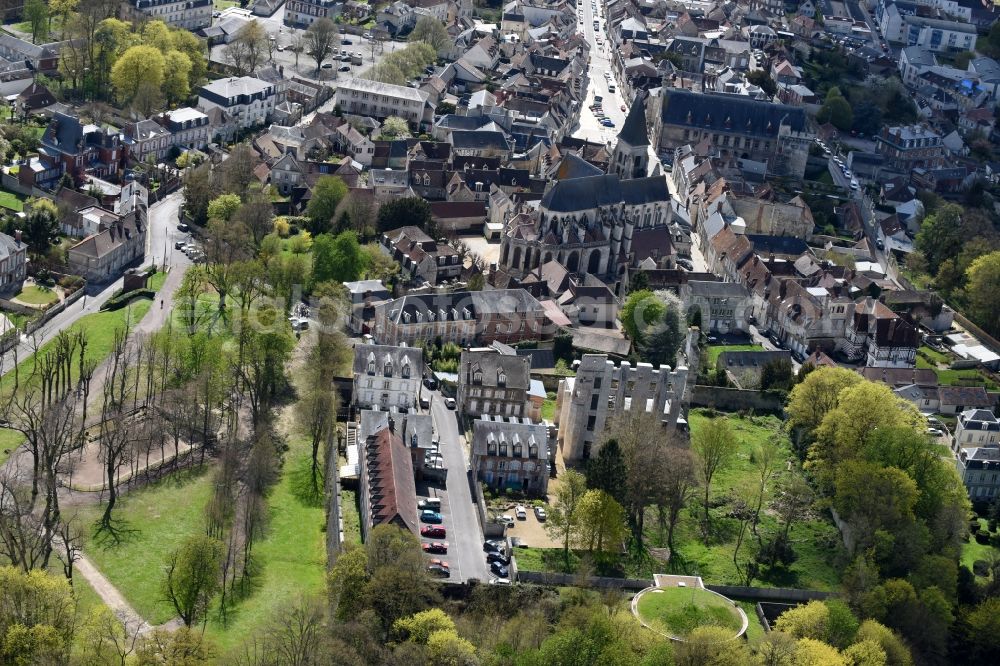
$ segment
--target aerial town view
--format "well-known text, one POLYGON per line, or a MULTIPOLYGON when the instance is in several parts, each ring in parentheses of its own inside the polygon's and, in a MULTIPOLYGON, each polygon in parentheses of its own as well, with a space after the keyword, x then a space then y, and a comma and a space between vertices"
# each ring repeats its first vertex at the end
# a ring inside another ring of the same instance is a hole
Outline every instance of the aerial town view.
POLYGON ((1000 0, 0 0, 0 666, 930 666, 1000 664, 1000 0))

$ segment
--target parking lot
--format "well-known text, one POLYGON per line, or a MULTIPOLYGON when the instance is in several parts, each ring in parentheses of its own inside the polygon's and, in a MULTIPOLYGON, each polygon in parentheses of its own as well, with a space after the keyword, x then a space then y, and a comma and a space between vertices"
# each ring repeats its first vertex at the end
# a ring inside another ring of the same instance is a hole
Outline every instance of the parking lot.
MULTIPOLYGON (((561 548, 562 544, 548 534, 545 529, 545 523, 538 520, 531 506, 526 506, 527 511, 525 520, 515 519, 512 525, 508 525, 507 536, 518 540, 520 545, 537 548, 561 548)), ((503 515, 515 516, 514 504, 510 509, 503 511, 503 515)))

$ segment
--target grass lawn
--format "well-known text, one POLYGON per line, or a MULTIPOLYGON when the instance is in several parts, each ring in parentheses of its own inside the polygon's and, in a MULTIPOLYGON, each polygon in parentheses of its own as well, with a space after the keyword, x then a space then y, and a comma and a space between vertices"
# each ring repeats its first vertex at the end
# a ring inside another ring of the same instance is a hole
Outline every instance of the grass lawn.
POLYGON ((763 626, 758 619, 756 611, 756 602, 750 600, 734 599, 737 605, 743 610, 747 617, 748 621, 748 627, 746 633, 747 639, 751 642, 763 638, 766 633, 763 626))
POLYGON ((722 352, 729 351, 756 351, 763 350, 762 345, 752 344, 745 344, 743 345, 713 345, 708 347, 708 362, 711 368, 715 368, 719 356, 722 352))
POLYGON ((162 287, 167 277, 167 273, 162 271, 158 271, 148 279, 148 289, 155 291, 159 291, 162 287))
POLYGON ((648 624, 667 634, 674 636, 684 636, 700 626, 717 626, 732 630, 734 634, 741 628, 741 620, 738 613, 732 604, 724 598, 708 591, 690 587, 685 588, 673 587, 644 593, 638 601, 637 608, 640 617, 648 624))
MULTIPOLYGON (((213 612, 208 623, 207 634, 224 653, 250 638, 287 606, 302 598, 322 593, 325 585, 325 537, 323 531, 325 516, 323 506, 307 497, 307 490, 310 456, 308 443, 304 438, 290 438, 282 475, 268 498, 269 525, 266 537, 254 545, 257 573, 250 595, 236 604, 229 614, 228 625, 222 626, 213 612)), ((345 530, 349 529, 345 510, 345 530)))
POLYGON ((22 212, 24 207, 23 201, 11 192, 0 190, 0 207, 6 208, 15 212, 22 212))
POLYGON ((543 401, 541 412, 542 420, 553 421, 555 417, 556 405, 556 399, 547 399, 543 401))
MULTIPOLYGON (((90 335, 86 353, 86 359, 96 362, 101 360, 110 353, 113 345, 115 330, 126 323, 130 310, 131 314, 130 328, 134 326, 147 312, 151 304, 149 298, 133 301, 132 306, 115 311, 95 313, 82 317, 66 330, 72 333, 79 330, 87 330, 90 335)), ((9 457, 8 451, 12 451, 24 441, 23 434, 9 429, 0 429, 0 465, 9 457)), ((34 369, 35 358, 31 356, 18 364, 20 381, 24 382, 34 369)), ((13 389, 15 376, 11 370, 0 381, 0 395, 8 394, 13 389)), ((40 347, 43 354, 55 341, 51 340, 40 347)), ((74 365, 72 370, 75 378, 78 366, 74 365)))
MULTIPOLYGON (((976 541, 975 538, 970 536, 967 541, 962 546, 960 563, 972 570, 973 564, 976 560, 983 560, 989 562, 991 555, 995 555, 1000 556, 1000 551, 989 544, 981 544, 976 541)), ((979 518, 980 528, 985 531, 987 527, 987 520, 979 518)))
MULTIPOLYGON (((594 573, 599 575, 641 577, 660 572, 702 576, 707 583, 743 585, 743 581, 733 562, 738 522, 729 517, 729 497, 732 489, 751 480, 754 475, 750 454, 755 446, 773 437, 781 444, 785 459, 794 460, 790 444, 776 416, 739 418, 730 414, 736 436, 741 445, 735 463, 729 468, 717 473, 712 485, 712 532, 707 543, 702 537, 700 525, 702 506, 700 496, 695 495, 681 515, 674 536, 675 550, 667 564, 649 555, 643 557, 614 557, 595 566, 594 573)), ((824 515, 810 513, 793 524, 789 535, 797 559, 788 567, 762 568, 752 585, 766 587, 797 587, 822 590, 836 589, 840 581, 835 561, 841 548, 839 534, 832 523, 824 515)), ((576 573, 581 561, 581 551, 571 551, 568 567, 560 549, 517 548, 514 553, 520 570, 576 573)), ((774 495, 776 485, 773 481, 767 491, 758 531, 763 541, 776 534, 779 526, 767 508, 774 495)), ((665 534, 660 533, 654 509, 650 509, 646 522, 646 547, 665 547, 665 534)), ((739 553, 740 565, 744 566, 756 544, 756 539, 748 533, 739 553)), ((690 413, 691 429, 696 430, 708 418, 698 409, 690 413)), ((802 474, 796 465, 792 473, 802 474)), ((784 459, 779 466, 784 469, 784 459)))
POLYGON ((952 359, 948 354, 940 352, 925 345, 920 347, 919 348, 917 354, 925 357, 933 363, 945 364, 949 364, 952 359))
POLYGON ((0 466, 6 461, 12 451, 24 442, 24 437, 21 432, 12 429, 0 428, 0 466))
POLYGON ((168 556, 189 535, 200 532, 204 525, 204 508, 210 496, 213 476, 209 467, 182 471, 140 490, 122 496, 115 514, 128 531, 122 542, 116 545, 103 545, 94 542, 92 527, 103 511, 103 504, 89 506, 79 511, 82 524, 92 526, 85 531, 84 551, 102 573, 111 581, 142 616, 153 624, 160 624, 174 617, 175 612, 162 593, 163 566, 168 556))
POLYGON ((19 294, 14 297, 25 303, 36 305, 45 305, 58 301, 58 296, 54 290, 46 287, 40 287, 36 285, 30 285, 23 288, 19 294))
POLYGON ((357 492, 353 490, 349 490, 342 487, 340 495, 344 527, 344 537, 345 543, 352 543, 360 545, 362 542, 362 538, 360 524, 360 517, 357 498, 357 492))
POLYGON ((221 11, 228 8, 233 7, 238 7, 239 3, 233 0, 213 0, 213 6, 216 11, 221 11))
MULTIPOLYGON (((754 447, 772 438, 781 444, 784 455, 779 467, 784 470, 784 460, 795 460, 780 420, 774 416, 739 418, 730 414, 730 420, 740 446, 735 462, 728 468, 717 473, 712 485, 710 511, 712 531, 707 542, 703 538, 700 526, 702 507, 701 496, 696 496, 682 513, 675 531, 675 549, 667 572, 702 576, 707 583, 743 584, 732 560, 739 522, 729 517, 729 497, 733 488, 752 480, 754 473, 750 457, 754 447)), ((834 524, 824 516, 811 512, 793 524, 789 535, 797 559, 788 567, 778 566, 770 570, 763 567, 753 584, 757 586, 795 587, 823 590, 835 589, 839 584, 839 574, 834 562, 842 545, 834 524)), ((764 505, 758 530, 764 541, 776 534, 779 527, 776 518, 766 509, 774 496, 776 484, 772 482, 766 492, 764 505)), ((647 539, 652 546, 665 546, 653 513, 647 519, 647 539)), ((748 534, 738 555, 742 566, 749 558, 757 540, 748 534)), ((691 430, 695 431, 705 423, 707 417, 699 410, 692 410, 690 417, 691 430)), ((793 463, 793 474, 802 474, 793 463)))
MULTIPOLYGON (((88 331, 89 339, 85 358, 94 361, 100 361, 110 353, 113 345, 115 330, 129 322, 130 329, 146 314, 152 302, 148 299, 137 299, 128 307, 113 311, 95 313, 82 317, 65 330, 71 333, 82 330, 88 331)), ((19 373, 21 382, 32 373, 34 366, 34 356, 19 363, 19 373)), ((0 394, 11 390, 14 384, 14 372, 8 372, 0 381, 0 394)), ((40 351, 44 353, 55 341, 51 340, 41 347, 40 351)), ((74 364, 74 371, 78 368, 74 364)))
POLYGON ((939 384, 944 385, 982 385, 988 390, 996 390, 997 386, 984 375, 974 368, 969 369, 951 370, 936 370, 939 384))

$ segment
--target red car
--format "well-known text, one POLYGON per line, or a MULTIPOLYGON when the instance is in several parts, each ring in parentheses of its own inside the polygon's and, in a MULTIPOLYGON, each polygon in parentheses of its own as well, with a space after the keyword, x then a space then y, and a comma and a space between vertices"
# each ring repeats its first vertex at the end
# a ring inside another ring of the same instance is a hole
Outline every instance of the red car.
POLYGON ((445 561, 438 559, 430 559, 430 566, 435 566, 440 567, 444 569, 449 569, 450 567, 449 563, 445 561))
POLYGON ((427 553, 437 553, 446 554, 448 549, 448 542, 433 542, 431 543, 423 543, 422 546, 423 550, 427 553))
POLYGON ((421 528, 421 536, 432 538, 442 538, 446 536, 446 530, 444 527, 436 525, 428 525, 421 528))

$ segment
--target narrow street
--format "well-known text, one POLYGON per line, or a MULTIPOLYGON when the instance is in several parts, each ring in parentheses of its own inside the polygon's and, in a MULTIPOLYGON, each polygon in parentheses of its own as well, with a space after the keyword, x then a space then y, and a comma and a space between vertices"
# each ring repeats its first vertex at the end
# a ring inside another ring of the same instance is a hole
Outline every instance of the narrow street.
MULTIPOLYGON (((628 107, 617 92, 609 93, 604 73, 612 73, 611 81, 615 82, 608 54, 609 44, 602 35, 603 47, 597 46, 597 37, 601 34, 593 29, 593 20, 598 17, 587 0, 581 0, 576 9, 583 14, 582 24, 578 22, 578 29, 585 37, 591 48, 588 70, 588 90, 580 114, 580 121, 572 136, 608 145, 613 142, 624 121, 628 107), (589 108, 594 102, 594 96, 602 96, 603 113, 614 123, 614 127, 604 127, 589 108), (626 110, 620 109, 624 103, 626 110)), ((605 20, 599 19, 602 26, 605 20)))
POLYGON ((483 537, 469 483, 469 454, 463 444, 463 437, 459 430, 456 412, 447 408, 444 399, 438 391, 431 392, 431 414, 435 431, 439 437, 441 453, 447 470, 446 488, 451 517, 447 539, 450 548, 446 559, 451 564, 452 582, 463 582, 473 578, 486 582, 490 577, 482 547, 483 537))

